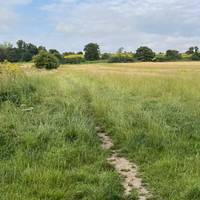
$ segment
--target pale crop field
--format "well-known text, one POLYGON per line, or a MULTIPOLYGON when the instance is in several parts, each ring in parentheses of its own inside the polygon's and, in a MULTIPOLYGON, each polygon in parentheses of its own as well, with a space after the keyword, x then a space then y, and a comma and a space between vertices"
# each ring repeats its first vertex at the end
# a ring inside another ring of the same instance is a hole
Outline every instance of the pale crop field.
POLYGON ((106 129, 113 140, 115 147, 121 150, 121 155, 136 163, 139 167, 140 174, 155 200, 200 200, 200 194, 200 62, 171 62, 169 63, 100 64, 76 65, 64 65, 57 70, 50 71, 36 70, 32 68, 23 66, 24 75, 18 75, 11 80, 5 77, 0 79, 1 86, 0 91, 1 98, 0 105, 0 190, 1 194, 0 199, 17 200, 37 200, 41 199, 62 200, 136 200, 135 194, 131 197, 124 197, 121 179, 114 169, 106 161, 109 152, 102 150, 95 129, 97 123, 106 129))

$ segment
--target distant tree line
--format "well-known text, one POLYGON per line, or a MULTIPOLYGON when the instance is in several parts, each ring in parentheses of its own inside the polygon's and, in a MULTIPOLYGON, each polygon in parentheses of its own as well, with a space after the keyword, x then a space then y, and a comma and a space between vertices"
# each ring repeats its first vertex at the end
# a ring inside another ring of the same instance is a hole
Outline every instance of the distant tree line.
POLYGON ((37 46, 33 44, 24 42, 23 40, 18 40, 15 47, 9 43, 0 44, 0 63, 6 60, 10 62, 28 62, 33 60, 35 56, 40 54, 44 57, 47 56, 48 58, 52 57, 60 64, 64 63, 75 64, 87 61, 93 61, 104 60, 108 62, 133 62, 137 61, 144 62, 148 61, 159 62, 171 61, 186 60, 191 60, 200 61, 200 52, 198 46, 191 47, 184 53, 180 53, 179 51, 171 49, 166 51, 165 53, 155 53, 150 47, 144 46, 138 48, 135 53, 131 52, 126 52, 122 47, 115 53, 105 53, 101 54, 99 45, 95 43, 90 43, 85 46, 82 52, 68 52, 60 53, 58 50, 54 49, 47 50, 44 46, 37 46))

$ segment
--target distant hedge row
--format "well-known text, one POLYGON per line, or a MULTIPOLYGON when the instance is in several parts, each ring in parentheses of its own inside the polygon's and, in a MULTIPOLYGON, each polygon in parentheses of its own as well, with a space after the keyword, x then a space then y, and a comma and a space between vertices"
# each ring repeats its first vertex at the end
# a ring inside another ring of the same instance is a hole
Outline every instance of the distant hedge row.
POLYGON ((83 52, 79 52, 77 53, 73 52, 69 52, 61 53, 58 50, 54 49, 47 50, 45 47, 41 46, 38 47, 30 43, 27 43, 22 40, 18 40, 15 47, 9 43, 0 44, 0 62, 8 61, 11 62, 22 62, 33 61, 36 63, 36 67, 41 68, 45 68, 50 69, 57 68, 61 64, 78 64, 82 63, 86 61, 97 61, 101 62, 102 61, 112 63, 125 63, 138 61, 143 62, 149 61, 152 62, 156 62, 177 61, 181 60, 186 61, 194 60, 195 61, 200 61, 200 52, 198 47, 190 47, 185 53, 181 53, 176 50, 168 50, 164 53, 156 53, 150 48, 146 46, 142 46, 137 49, 135 53, 131 52, 126 52, 122 47, 115 53, 105 53, 101 54, 99 45, 95 43, 90 43, 85 46, 83 52))

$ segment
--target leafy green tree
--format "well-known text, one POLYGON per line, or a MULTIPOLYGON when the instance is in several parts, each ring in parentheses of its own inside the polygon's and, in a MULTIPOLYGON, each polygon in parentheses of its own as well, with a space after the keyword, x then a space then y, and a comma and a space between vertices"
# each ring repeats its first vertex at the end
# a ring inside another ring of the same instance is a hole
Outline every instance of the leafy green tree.
POLYGON ((117 50, 117 54, 120 54, 124 52, 124 47, 121 47, 117 50))
POLYGON ((63 56, 60 52, 55 49, 50 49, 49 52, 50 53, 54 55, 56 58, 57 56, 57 58, 61 64, 64 60, 64 57, 63 56))
POLYGON ((79 55, 83 55, 83 52, 81 51, 76 53, 79 55))
POLYGON ((90 43, 86 45, 84 49, 85 55, 85 59, 91 61, 99 60, 100 58, 100 49, 98 44, 94 43, 90 43))
POLYGON ((21 61, 21 54, 18 48, 11 48, 13 49, 8 49, 6 56, 6 60, 8 60, 10 62, 17 62, 21 61))
POLYGON ((26 49, 26 45, 27 45, 23 40, 19 40, 18 39, 17 44, 18 49, 26 49))
POLYGON ((38 54, 39 51, 38 50, 37 46, 34 45, 30 43, 28 45, 27 43, 25 50, 27 51, 33 56, 37 54, 38 54))
POLYGON ((34 57, 34 60, 33 58, 36 67, 39 68, 51 69, 55 69, 59 67, 59 61, 56 56, 55 56, 52 54, 45 51, 40 51, 40 53, 34 57))
POLYGON ((155 54, 152 49, 148 48, 150 47, 143 46, 141 47, 140 47, 136 50, 136 54, 135 55, 138 60, 143 61, 152 61, 153 57, 154 59, 155 54))
POLYGON ((42 51, 46 51, 47 53, 47 51, 46 47, 43 46, 39 46, 38 48, 38 52, 42 51))
POLYGON ((179 51, 175 50, 167 50, 166 52, 166 56, 168 60, 177 60, 181 59, 181 55, 180 55, 179 51))
POLYGON ((194 52, 197 53, 199 53, 199 49, 196 45, 194 48, 194 52))
POLYGON ((6 58, 6 56, 5 49, 1 48, 0 49, 0 62, 3 62, 6 58))
POLYGON ((28 62, 32 60, 33 56, 31 53, 31 52, 28 51, 24 51, 21 55, 21 61, 28 62))
POLYGON ((195 47, 190 47, 186 52, 186 54, 193 54, 195 49, 193 48, 195 47))

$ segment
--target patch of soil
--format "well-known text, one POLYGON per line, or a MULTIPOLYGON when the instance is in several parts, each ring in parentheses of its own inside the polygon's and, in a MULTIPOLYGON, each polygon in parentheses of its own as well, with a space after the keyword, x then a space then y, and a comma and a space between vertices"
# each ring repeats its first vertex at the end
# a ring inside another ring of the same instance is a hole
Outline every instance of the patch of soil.
MULTIPOLYGON (((143 183, 142 178, 140 178, 139 173, 138 166, 135 164, 131 162, 124 157, 122 157, 118 154, 118 150, 112 150, 112 154, 107 160, 116 170, 121 176, 123 178, 123 182, 122 184, 124 188, 124 193, 126 196, 130 195, 133 190, 137 190, 137 191, 139 195, 139 200, 147 200, 152 197, 152 196, 143 183)), ((112 140, 104 130, 100 127, 96 127, 96 130, 101 142, 102 149, 107 150, 111 150, 114 146, 113 142, 112 140)))

